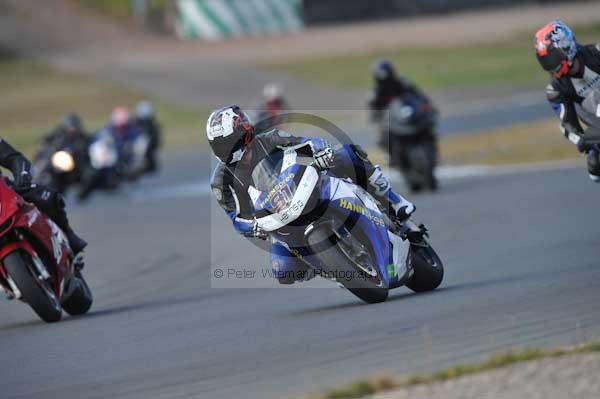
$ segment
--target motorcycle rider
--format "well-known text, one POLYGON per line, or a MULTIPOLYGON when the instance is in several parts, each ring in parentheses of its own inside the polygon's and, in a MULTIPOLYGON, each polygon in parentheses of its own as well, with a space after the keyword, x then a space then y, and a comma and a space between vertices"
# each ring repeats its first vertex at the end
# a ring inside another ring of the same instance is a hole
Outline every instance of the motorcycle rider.
MULTIPOLYGON (((114 147, 117 154, 118 161, 117 165, 127 164, 129 155, 125 148, 137 138, 139 134, 139 130, 132 122, 129 112, 125 107, 119 106, 114 109, 111 114, 111 119, 109 123, 95 134, 92 140, 113 142, 114 147)), ((102 184, 105 175, 91 167, 84 179, 81 189, 78 196, 79 201, 84 201, 102 184)), ((113 177, 118 173, 116 167, 115 170, 111 170, 111 177, 113 177)))
POLYGON ((582 45, 577 42, 571 29, 563 21, 555 20, 545 25, 536 32, 534 41, 537 58, 542 68, 550 73, 551 79, 550 84, 546 86, 547 98, 561 120, 561 130, 565 137, 577 144, 579 150, 585 153, 589 175, 593 181, 600 182, 600 151, 597 144, 588 149, 581 138, 589 135, 582 126, 582 122, 587 128, 588 133, 592 128, 597 136, 600 131, 600 45, 582 45))
POLYGON ((149 145, 146 154, 146 168, 145 172, 151 173, 158 170, 157 152, 161 144, 161 127, 156 118, 155 115, 154 109, 151 103, 147 101, 141 101, 137 106, 136 110, 135 125, 149 137, 149 145))
POLYGON ((55 191, 39 185, 32 183, 31 163, 23 155, 0 137, 0 166, 8 169, 12 172, 14 181, 14 189, 18 193, 27 201, 32 203, 54 221, 57 225, 65 234, 77 261, 77 267, 83 268, 82 256, 79 256, 88 244, 75 233, 69 223, 66 213, 64 200, 62 196, 55 191))
MULTIPOLYGON (((373 64, 372 70, 375 86, 368 98, 368 105, 371 112, 371 121, 382 124, 382 127, 387 127, 383 122, 384 112, 395 99, 399 99, 411 97, 417 100, 420 108, 420 114, 429 116, 426 121, 419 121, 418 126, 414 126, 415 132, 408 135, 406 145, 425 143, 431 144, 433 151, 437 152, 437 142, 435 132, 435 120, 437 116, 437 111, 431 101, 417 86, 405 79, 397 75, 395 68, 389 60, 380 60, 373 64)), ((387 151, 390 149, 390 133, 388 128, 382 128, 380 137, 378 143, 381 148, 387 151)), ((393 154, 389 154, 393 164, 397 155, 401 162, 406 158, 405 154, 393 154)))
POLYGON ((135 139, 139 133, 139 129, 137 129, 130 116, 129 112, 126 107, 119 106, 114 109, 111 114, 111 119, 106 129, 113 138, 120 153, 126 143, 135 139))
POLYGON ((81 117, 75 113, 68 113, 58 126, 42 139, 38 150, 38 154, 43 154, 49 151, 53 151, 65 147, 72 147, 76 161, 81 158, 87 156, 87 147, 89 143, 89 137, 83 125, 81 117))
MULTIPOLYGON (((395 219, 401 221, 406 220, 415 210, 414 205, 393 191, 389 182, 379 167, 372 164, 360 146, 351 144, 333 148, 325 139, 296 137, 275 128, 267 131, 258 131, 252 123, 246 113, 237 105, 231 105, 216 110, 209 116, 206 126, 206 131, 209 143, 214 154, 220 161, 213 174, 211 181, 211 187, 215 198, 231 219, 234 227, 238 232, 250 237, 266 238, 267 234, 261 230, 253 218, 253 206, 247 191, 254 167, 272 151, 281 148, 307 143, 317 168, 338 177, 354 179, 356 183, 373 195, 380 203, 385 212, 395 219)), ((304 269, 303 262, 290 253, 283 245, 273 241, 271 248, 271 265, 278 265, 274 272, 283 277, 279 278, 280 283, 291 284, 296 280, 289 275, 297 276, 295 271, 304 269)))
POLYGON ((368 105, 371 112, 371 121, 378 122, 383 117, 383 113, 394 99, 408 95, 413 95, 423 99, 423 102, 430 104, 433 110, 435 110, 431 101, 418 87, 411 82, 397 75, 396 71, 392 63, 387 60, 379 60, 372 65, 372 72, 375 86, 368 98, 368 105))
POLYGON ((286 123, 286 119, 281 114, 292 109, 285 97, 283 88, 279 83, 271 82, 264 86, 262 93, 262 102, 259 107, 256 124, 257 130, 265 130, 272 127, 286 123))
POLYGON ((55 151, 68 147, 80 172, 84 170, 89 161, 88 155, 89 137, 84 127, 80 116, 75 113, 68 113, 58 126, 42 139, 39 145, 34 161, 36 163, 45 159, 49 159, 55 151))

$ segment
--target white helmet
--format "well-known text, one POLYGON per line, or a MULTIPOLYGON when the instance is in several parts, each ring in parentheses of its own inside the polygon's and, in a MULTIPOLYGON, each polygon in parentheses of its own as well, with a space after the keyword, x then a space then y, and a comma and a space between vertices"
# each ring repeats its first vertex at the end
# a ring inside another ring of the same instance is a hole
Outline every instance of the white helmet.
POLYGON ((230 164, 240 160, 245 150, 245 148, 252 140, 254 136, 254 128, 250 119, 246 113, 237 105, 231 105, 219 109, 211 113, 207 121, 206 128, 207 137, 214 154, 223 162, 230 164))
POLYGON ((284 93, 282 86, 276 83, 271 82, 264 86, 262 93, 263 97, 263 99, 267 102, 275 101, 281 99, 283 96, 283 91, 284 93))
POLYGON ((138 118, 143 119, 148 119, 153 117, 154 115, 154 110, 152 104, 148 101, 142 101, 138 103, 136 110, 136 114, 138 118))

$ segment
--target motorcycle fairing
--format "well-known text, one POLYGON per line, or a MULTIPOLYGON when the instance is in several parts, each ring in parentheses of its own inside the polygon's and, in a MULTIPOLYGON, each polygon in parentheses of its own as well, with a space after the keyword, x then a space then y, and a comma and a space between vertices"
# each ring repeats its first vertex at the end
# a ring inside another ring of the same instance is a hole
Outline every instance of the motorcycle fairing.
POLYGON ((407 273, 407 260, 410 244, 394 234, 388 231, 384 218, 373 199, 364 190, 350 182, 338 178, 330 177, 331 183, 329 209, 333 209, 344 215, 344 226, 352 231, 357 230, 361 237, 368 238, 368 243, 372 250, 378 270, 386 287, 393 288, 403 284, 407 273))
POLYGON ((17 250, 23 250, 35 260, 41 256, 49 262, 47 266, 54 266, 48 269, 56 273, 55 284, 55 292, 60 298, 62 276, 67 273, 70 263, 70 251, 66 237, 56 224, 34 206, 24 201, 20 196, 7 186, 4 180, 0 179, 0 198, 1 202, 0 221, 11 221, 11 228, 28 233, 34 241, 30 242, 26 240, 4 244, 0 250, 0 259, 17 250))

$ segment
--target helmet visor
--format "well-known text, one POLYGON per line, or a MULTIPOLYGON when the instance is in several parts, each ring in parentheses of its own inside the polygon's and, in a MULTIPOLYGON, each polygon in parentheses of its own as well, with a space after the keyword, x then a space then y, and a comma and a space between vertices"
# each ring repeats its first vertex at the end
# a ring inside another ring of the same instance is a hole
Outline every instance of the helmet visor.
POLYGON ((231 162, 234 153, 241 148, 243 144, 241 138, 237 134, 233 134, 226 137, 219 137, 209 142, 215 156, 221 161, 227 164, 231 162))
POLYGON ((544 56, 537 55, 537 59, 544 70, 555 73, 559 72, 563 65, 563 61, 566 59, 563 53, 556 49, 552 49, 544 56))

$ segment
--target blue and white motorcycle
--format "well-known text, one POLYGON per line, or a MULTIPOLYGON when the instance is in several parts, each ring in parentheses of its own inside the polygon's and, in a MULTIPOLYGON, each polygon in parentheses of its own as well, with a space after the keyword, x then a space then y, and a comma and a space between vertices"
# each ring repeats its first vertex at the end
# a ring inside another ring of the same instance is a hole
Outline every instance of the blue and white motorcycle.
POLYGON ((252 172, 252 181, 248 191, 254 205, 256 224, 268 233, 272 242, 281 244, 304 262, 312 275, 318 275, 336 281, 367 303, 376 303, 386 301, 390 290, 404 285, 416 292, 435 290, 441 283, 444 273, 443 263, 427 241, 427 229, 409 220, 397 225, 380 211, 374 198, 363 189, 347 179, 341 179, 319 171, 312 165, 312 158, 302 155, 303 144, 272 153, 258 164, 252 172))

